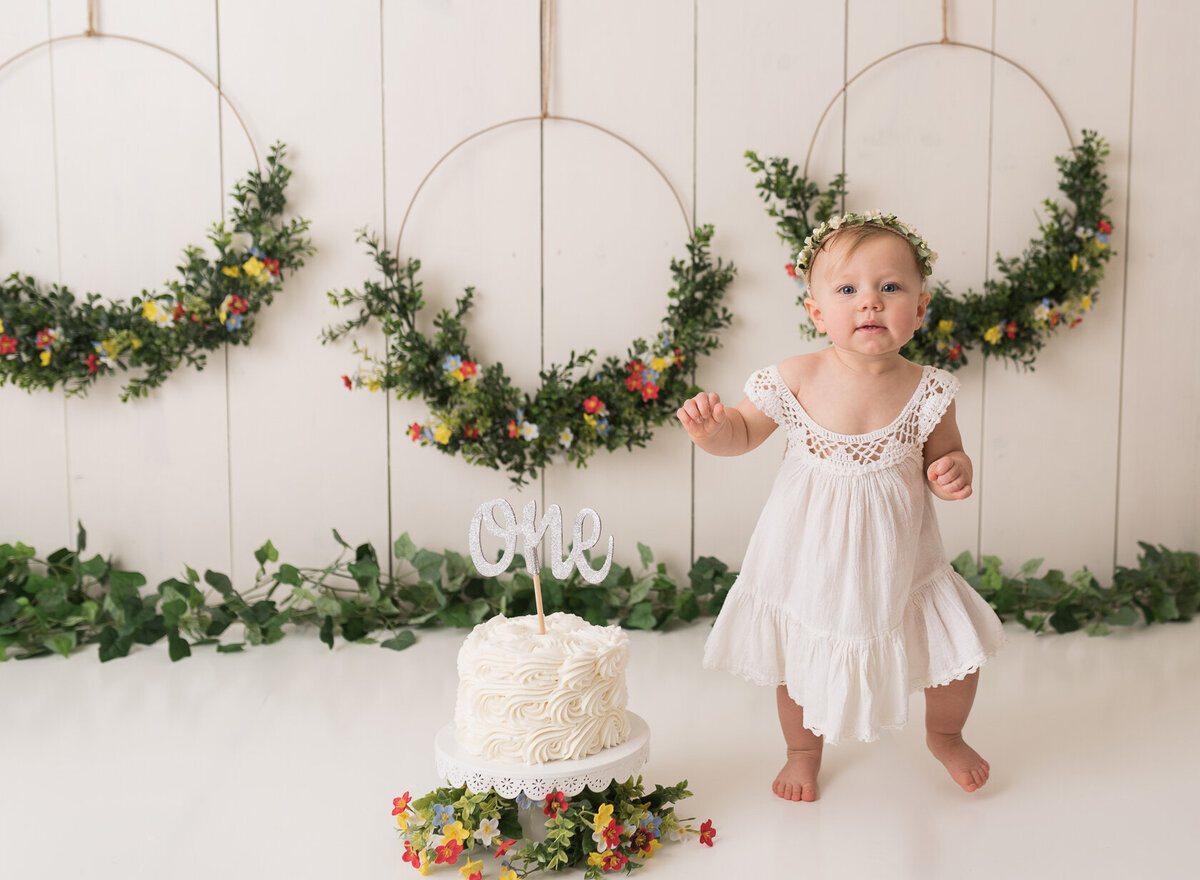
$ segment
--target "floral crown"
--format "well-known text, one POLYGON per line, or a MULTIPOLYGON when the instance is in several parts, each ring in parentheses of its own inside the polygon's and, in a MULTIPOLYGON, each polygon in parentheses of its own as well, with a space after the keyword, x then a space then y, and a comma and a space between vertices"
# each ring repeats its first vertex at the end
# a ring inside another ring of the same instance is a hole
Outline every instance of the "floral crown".
POLYGON ((916 252, 920 268, 925 276, 930 276, 938 255, 931 250, 927 242, 911 224, 903 223, 893 214, 884 214, 876 209, 860 214, 850 212, 826 221, 814 229, 804 240, 803 249, 796 255, 794 269, 798 279, 806 279, 814 257, 822 242, 835 231, 844 228, 871 225, 890 230, 898 234, 911 243, 916 252))

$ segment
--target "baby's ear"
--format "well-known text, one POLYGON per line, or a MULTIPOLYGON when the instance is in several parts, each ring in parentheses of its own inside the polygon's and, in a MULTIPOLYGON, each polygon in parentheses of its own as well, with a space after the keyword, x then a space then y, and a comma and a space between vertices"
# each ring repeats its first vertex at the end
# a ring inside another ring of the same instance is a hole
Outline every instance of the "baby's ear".
POLYGON ((818 333, 825 333, 826 329, 822 314, 820 309, 814 298, 810 295, 804 299, 804 306, 818 333))

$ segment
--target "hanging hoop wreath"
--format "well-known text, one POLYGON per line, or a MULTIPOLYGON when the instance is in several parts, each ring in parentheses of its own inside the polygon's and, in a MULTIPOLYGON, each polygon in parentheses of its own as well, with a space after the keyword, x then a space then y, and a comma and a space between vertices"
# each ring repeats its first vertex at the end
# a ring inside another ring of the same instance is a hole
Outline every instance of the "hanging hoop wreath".
MULTIPOLYGON (((182 362, 203 370, 207 353, 228 344, 249 344, 256 316, 282 288, 284 279, 315 252, 305 234, 310 222, 296 217, 284 223, 285 188, 291 173, 282 163, 285 147, 277 142, 268 153, 266 176, 259 166, 234 186, 231 223, 215 222, 207 236, 216 253, 210 260, 198 246, 185 248, 179 279, 166 282, 166 292, 143 292, 126 302, 103 303, 97 293, 87 293, 81 301, 64 285, 41 286, 33 277, 14 272, 0 284, 0 386, 10 383, 27 390, 63 388, 68 395, 82 394, 103 375, 133 369, 145 370, 122 386, 120 400, 147 396, 149 389, 159 386, 182 362)), ((99 37, 141 44, 181 60, 213 86, 246 133, 258 166, 258 156, 243 119, 219 85, 193 63, 167 48, 136 38, 98 32, 91 26, 91 8, 86 32, 42 41, 0 64, 0 70, 41 47, 66 40, 99 37)))
MULTIPOLYGON (((1104 208, 1107 185, 1103 162, 1109 151, 1105 140, 1093 131, 1083 130, 1081 143, 1055 160, 1060 173, 1059 188, 1071 205, 1067 209, 1046 198, 1038 236, 1032 239, 1020 257, 996 259, 997 277, 985 280, 982 294, 971 290, 958 297, 942 281, 935 284, 923 324, 901 353, 917 362, 955 370, 968 363, 967 351, 979 347, 985 356, 1005 359, 1032 369, 1038 352, 1057 328, 1077 326, 1096 303, 1106 263, 1114 253, 1108 244, 1113 225, 1104 208)), ((777 233, 794 257, 805 248, 805 239, 816 229, 823 235, 847 192, 845 174, 839 174, 823 189, 808 177, 808 168, 819 127, 837 100, 861 75, 892 57, 914 49, 946 46, 982 52, 1008 63, 1029 78, 1050 101, 1071 138, 1063 114, 1044 87, 1027 69, 993 50, 948 39, 944 29, 942 41, 911 44, 879 58, 851 77, 826 107, 817 123, 802 170, 783 156, 761 160, 752 150, 745 153, 748 168, 762 177, 756 185, 771 217, 777 218, 777 233)), ((804 281, 791 261, 784 268, 803 289, 804 281)), ((810 338, 821 335, 807 319, 799 327, 810 338)), ((796 299, 802 306, 806 293, 796 299)))
MULTIPOLYGON (((709 224, 690 231, 687 258, 670 261, 674 284, 668 294, 670 303, 659 332, 651 340, 633 339, 623 358, 612 356, 598 363, 596 349, 589 349, 540 371, 541 387, 532 395, 513 385, 501 363, 483 365, 472 350, 464 321, 473 303, 475 288, 468 287, 451 310, 442 310, 435 319, 432 339, 416 327, 425 300, 417 273, 421 262, 411 257, 402 262, 364 230, 359 233, 384 281, 364 281, 362 289, 328 293, 334 306, 359 309, 354 317, 323 332, 322 342, 339 340, 375 319, 388 339, 384 357, 374 357, 354 343, 365 364, 354 374, 341 377, 347 388, 394 389, 402 398, 420 397, 430 408, 429 420, 409 426, 410 439, 472 463, 508 472, 519 487, 557 457, 583 466, 595 451, 645 446, 658 426, 672 418, 681 399, 694 392, 690 375, 698 359, 719 346, 718 333, 733 317, 720 301, 736 270, 708 253, 714 229, 709 224)), ((433 171, 458 148, 480 135, 506 125, 547 119, 586 125, 620 140, 648 161, 670 187, 690 228, 681 200, 661 170, 630 142, 606 129, 583 120, 546 114, 511 120, 476 132, 458 143, 435 164, 416 191, 408 211, 433 171)))

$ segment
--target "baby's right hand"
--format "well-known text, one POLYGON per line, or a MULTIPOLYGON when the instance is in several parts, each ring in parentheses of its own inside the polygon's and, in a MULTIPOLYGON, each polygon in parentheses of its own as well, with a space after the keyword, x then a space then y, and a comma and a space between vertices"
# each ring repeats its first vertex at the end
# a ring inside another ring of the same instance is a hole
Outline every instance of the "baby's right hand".
POLYGON ((719 432, 725 423, 725 408, 717 393, 702 392, 686 402, 677 412, 677 416, 693 440, 701 442, 719 432))

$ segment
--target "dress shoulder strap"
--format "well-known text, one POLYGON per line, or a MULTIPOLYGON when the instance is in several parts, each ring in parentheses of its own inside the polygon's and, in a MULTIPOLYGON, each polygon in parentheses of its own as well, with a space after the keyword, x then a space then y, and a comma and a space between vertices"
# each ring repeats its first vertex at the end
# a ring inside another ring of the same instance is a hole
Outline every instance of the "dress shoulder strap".
POLYGON ((789 393, 777 368, 773 365, 756 371, 748 379, 744 387, 745 396, 761 411, 777 423, 786 426, 787 422, 783 404, 783 393, 789 393))
POLYGON ((917 430, 919 443, 923 443, 941 421, 961 386, 959 381, 950 373, 939 368, 926 367, 927 374, 919 392, 917 430))

